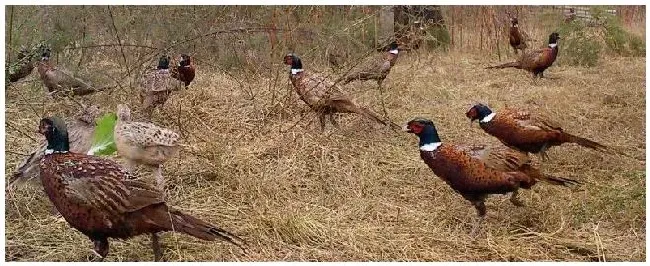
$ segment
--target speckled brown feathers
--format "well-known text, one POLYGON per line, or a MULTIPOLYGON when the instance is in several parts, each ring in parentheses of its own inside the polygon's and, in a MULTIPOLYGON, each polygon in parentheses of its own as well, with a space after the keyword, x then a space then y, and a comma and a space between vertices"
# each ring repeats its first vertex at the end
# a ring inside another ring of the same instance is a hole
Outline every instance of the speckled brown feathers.
POLYGON ((553 184, 567 186, 580 184, 580 182, 575 180, 543 174, 530 158, 527 153, 501 145, 492 146, 484 145, 465 145, 463 146, 457 146, 458 150, 468 153, 472 157, 478 159, 489 167, 501 171, 518 171, 523 173, 532 178, 532 182, 522 183, 522 188, 529 188, 536 183, 536 180, 541 180, 553 184))
POLYGON ((509 31, 509 41, 510 45, 514 50, 515 54, 517 54, 520 49, 523 53, 527 47, 527 46, 526 42, 528 38, 524 31, 520 29, 518 21, 519 20, 515 17, 514 17, 510 19, 511 21, 511 25, 509 31))
POLYGON ((369 80, 376 80, 380 85, 390 72, 391 68, 395 65, 399 54, 394 54, 387 51, 359 65, 348 74, 342 79, 342 83, 346 84, 356 80, 364 81, 369 80))
POLYGON ((553 121, 545 115, 528 111, 511 108, 504 108, 494 113, 485 105, 477 104, 471 108, 465 115, 472 120, 478 119, 480 127, 487 133, 497 138, 504 144, 525 152, 538 153, 544 157, 546 157, 545 151, 553 146, 557 146, 566 143, 574 143, 589 148, 600 151, 606 151, 607 147, 599 143, 580 137, 565 132, 559 123, 553 121), (480 121, 486 116, 493 113, 494 115, 490 121, 480 121))
POLYGON ((518 171, 513 165, 520 164, 520 158, 514 157, 508 159, 518 160, 514 162, 495 161, 493 157, 491 162, 485 163, 478 158, 474 157, 455 146, 446 144, 442 144, 436 151, 420 151, 421 157, 428 166, 432 169, 435 174, 446 182, 456 191, 468 200, 472 200, 487 194, 504 194, 515 190, 520 187, 525 188, 530 188, 536 181, 524 173, 518 171), (498 168, 489 167, 489 163, 494 166, 498 166, 498 168))
POLYGON ((126 105, 120 104, 117 109, 117 113, 118 119, 114 129, 114 137, 118 153, 126 160, 128 171, 134 171, 136 165, 140 164, 156 168, 154 176, 159 187, 162 190, 164 186, 164 182, 161 165, 178 153, 179 147, 179 135, 169 129, 163 128, 151 123, 131 121, 130 110, 126 105))
POLYGON ((296 92, 303 101, 313 110, 318 113, 322 130, 325 126, 325 117, 329 116, 330 121, 334 126, 338 125, 333 116, 336 113, 356 113, 384 125, 388 125, 396 129, 401 127, 389 121, 386 121, 367 108, 358 106, 349 96, 344 94, 341 89, 330 80, 317 74, 312 73, 302 70, 302 64, 297 56, 291 54, 284 57, 284 63, 292 66, 292 71, 299 70, 301 71, 290 74, 290 79, 296 92))
POLYGON ((182 87, 182 82, 172 77, 171 71, 168 68, 168 60, 163 69, 154 69, 146 72, 142 79, 139 93, 144 115, 146 119, 151 120, 155 108, 164 105, 173 92, 178 90, 182 87))
POLYGON ((48 143, 47 150, 40 163, 41 181, 50 200, 68 223, 90 238, 94 243, 94 250, 104 259, 108 253, 109 247, 108 238, 128 238, 142 234, 152 234, 156 261, 161 257, 160 249, 156 233, 166 231, 178 231, 206 240, 222 239, 243 248, 243 240, 219 228, 167 206, 161 191, 143 181, 137 180, 114 161, 101 157, 74 153, 69 151, 67 128, 60 118, 45 118, 40 121, 39 132, 46 136, 48 143))
POLYGON ((533 166, 527 154, 505 147, 490 148, 480 145, 460 146, 442 143, 433 122, 426 119, 418 118, 408 122, 405 128, 407 132, 415 134, 419 137, 420 156, 433 172, 437 176, 443 180, 453 189, 474 205, 479 216, 479 221, 471 232, 474 236, 486 212, 484 201, 491 194, 504 194, 512 192, 510 200, 515 206, 523 206, 517 198, 519 188, 530 189, 540 179, 556 185, 562 185, 577 184, 577 181, 549 176, 542 174, 537 168, 533 166))
POLYGON ((523 53, 517 61, 494 66, 487 67, 488 69, 497 68, 497 69, 510 67, 519 69, 523 69, 533 74, 533 77, 543 77, 543 72, 553 64, 557 57, 558 51, 557 42, 559 38, 559 34, 553 32, 549 37, 549 47, 533 50, 523 53))
POLYGON ((163 128, 151 123, 131 121, 130 110, 126 105, 120 104, 117 109, 118 119, 114 129, 115 141, 120 155, 143 164, 156 166, 163 163, 175 154, 178 150, 179 135, 169 129, 163 128))
POLYGON ((98 253, 104 258, 108 252, 108 238, 129 238, 141 234, 154 233, 173 230, 191 235, 206 240, 221 239, 241 247, 243 241, 237 237, 221 229, 166 206, 161 191, 142 181, 135 180, 115 162, 100 157, 77 154, 68 152, 46 155, 40 165, 42 182, 48 196, 67 222, 94 241, 98 253))
POLYGON ((96 92, 105 90, 111 87, 93 87, 91 84, 76 77, 64 70, 54 67, 50 62, 49 58, 43 58, 38 64, 37 66, 40 77, 43 83, 50 93, 55 96, 58 96, 62 94, 74 95, 78 96, 91 94, 96 92))

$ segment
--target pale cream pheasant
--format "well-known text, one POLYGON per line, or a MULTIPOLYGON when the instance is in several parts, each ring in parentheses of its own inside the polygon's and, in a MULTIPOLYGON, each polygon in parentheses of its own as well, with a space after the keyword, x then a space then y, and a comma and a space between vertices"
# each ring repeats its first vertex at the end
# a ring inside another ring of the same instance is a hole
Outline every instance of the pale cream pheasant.
POLYGON ((154 177, 159 188, 163 191, 164 185, 164 180, 162 174, 162 164, 177 154, 179 149, 179 135, 171 130, 160 127, 152 123, 144 122, 135 122, 131 121, 130 108, 123 104, 119 104, 117 108, 117 120, 114 132, 114 137, 118 153, 121 156, 126 160, 126 167, 128 171, 133 172, 137 165, 143 165, 155 168, 154 177))

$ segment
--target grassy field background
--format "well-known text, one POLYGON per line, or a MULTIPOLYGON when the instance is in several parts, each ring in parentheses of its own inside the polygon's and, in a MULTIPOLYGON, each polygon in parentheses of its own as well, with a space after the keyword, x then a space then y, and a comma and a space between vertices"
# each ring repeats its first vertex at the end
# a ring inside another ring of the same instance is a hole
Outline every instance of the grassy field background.
MULTIPOLYGON (((533 82, 528 73, 516 69, 487 70, 483 67, 500 62, 495 53, 454 49, 448 52, 404 51, 385 83, 384 101, 391 119, 400 125, 417 116, 433 119, 444 142, 500 144, 463 115, 473 103, 483 102, 498 110, 505 106, 517 106, 544 112, 561 123, 567 131, 626 151, 631 157, 596 152, 570 144, 550 150, 550 161, 542 163, 543 172, 581 181, 583 185, 572 190, 541 183, 519 194, 526 207, 515 207, 502 195, 487 199, 488 215, 476 240, 469 237, 475 209, 432 173, 419 157, 416 136, 384 128, 354 115, 339 116, 339 130, 329 127, 322 133, 316 118, 295 94, 287 79, 288 67, 281 64, 281 57, 273 58, 263 75, 245 68, 222 71, 207 53, 196 53, 197 77, 191 88, 174 94, 161 112, 154 113, 154 122, 181 133, 186 148, 164 166, 169 204, 239 235, 251 245, 247 255, 231 245, 201 241, 181 234, 163 233, 164 260, 171 261, 603 261, 644 261, 646 257, 645 88, 645 57, 608 56, 600 58, 596 67, 573 66, 560 61, 544 73, 548 78, 533 82)), ((89 254, 93 243, 61 219, 50 215, 51 204, 37 184, 21 186, 5 197, 6 261, 80 261, 89 254)), ((55 102, 46 97, 36 71, 24 81, 5 87, 6 149, 5 173, 7 178, 22 157, 15 153, 28 153, 43 137, 33 133, 42 114, 68 116, 77 108, 71 101, 55 102)), ((125 241, 113 240, 107 261, 148 261, 153 259, 148 235, 125 241)), ((136 120, 142 118, 135 87, 126 87, 86 97, 83 102, 98 103, 104 112, 114 112, 118 103, 126 103, 133 109, 136 120)), ((381 112, 380 96, 374 82, 348 84, 344 89, 361 104, 381 112)), ((119 74, 125 71, 120 57, 103 59, 85 61, 82 72, 119 74)), ((308 71, 330 72, 315 51, 299 52, 308 71)), ((73 66, 77 61, 63 57, 59 64, 73 66)), ((544 37, 532 45, 542 48, 544 37)), ((501 61, 513 58, 509 53, 501 61)), ((561 39, 559 57, 563 56, 561 39)))

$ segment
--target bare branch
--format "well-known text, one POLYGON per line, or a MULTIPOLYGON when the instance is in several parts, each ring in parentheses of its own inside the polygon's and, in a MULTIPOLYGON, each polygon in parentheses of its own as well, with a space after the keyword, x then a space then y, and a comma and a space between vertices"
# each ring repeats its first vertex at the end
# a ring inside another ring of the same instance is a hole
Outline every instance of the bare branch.
POLYGON ((113 14, 110 6, 108 6, 108 11, 111 19, 112 25, 118 44, 120 47, 120 51, 124 62, 124 66, 126 70, 127 74, 127 76, 130 76, 130 70, 124 51, 121 39, 117 28, 115 22, 113 14))

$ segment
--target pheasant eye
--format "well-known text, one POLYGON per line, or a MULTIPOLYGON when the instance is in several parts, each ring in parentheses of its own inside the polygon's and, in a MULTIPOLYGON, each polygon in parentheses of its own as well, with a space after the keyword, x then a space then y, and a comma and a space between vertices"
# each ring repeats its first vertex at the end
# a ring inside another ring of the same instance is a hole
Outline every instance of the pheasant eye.
POLYGON ((423 129, 422 125, 418 124, 414 124, 410 125, 410 129, 414 132, 412 133, 419 134, 422 130, 423 129))
POLYGON ((476 117, 477 113, 477 111, 475 107, 473 107, 467 112, 467 116, 471 118, 476 117))

